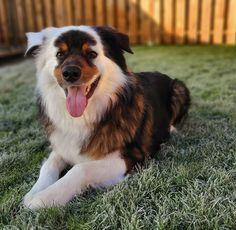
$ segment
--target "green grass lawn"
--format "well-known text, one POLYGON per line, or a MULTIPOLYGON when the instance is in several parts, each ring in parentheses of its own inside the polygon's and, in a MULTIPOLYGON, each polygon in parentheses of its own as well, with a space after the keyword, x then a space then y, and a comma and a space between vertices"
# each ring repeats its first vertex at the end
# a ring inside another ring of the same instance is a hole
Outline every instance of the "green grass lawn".
POLYGON ((35 81, 33 60, 28 60, 0 68, 0 229, 29 229, 37 227, 51 229, 169 229, 236 229, 236 47, 182 46, 140 47, 134 47, 135 55, 127 55, 128 62, 131 69, 135 71, 157 70, 185 81, 190 89, 192 96, 192 105, 189 118, 183 129, 168 142, 152 161, 147 163, 142 170, 137 169, 128 179, 116 186, 100 190, 93 190, 78 196, 64 208, 56 208, 34 211, 27 210, 21 204, 22 198, 35 182, 37 178, 42 160, 47 156, 48 152, 45 135, 37 120, 37 110, 35 105, 34 90, 35 81))

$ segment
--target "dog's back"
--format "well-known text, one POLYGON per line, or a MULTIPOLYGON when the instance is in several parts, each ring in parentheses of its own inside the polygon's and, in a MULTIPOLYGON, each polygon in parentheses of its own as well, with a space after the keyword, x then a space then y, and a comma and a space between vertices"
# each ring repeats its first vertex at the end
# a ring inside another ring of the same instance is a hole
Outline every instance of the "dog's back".
MULTIPOLYGON (((151 155, 153 155, 159 150, 160 146, 163 142, 167 141, 170 135, 170 131, 171 127, 175 126, 181 123, 187 116, 190 105, 190 95, 189 91, 186 86, 183 82, 177 79, 171 79, 170 77, 159 72, 141 72, 135 74, 142 89, 144 94, 145 102, 147 109, 152 111, 153 126, 152 133, 152 142, 150 150, 151 155)), ((144 132, 142 135, 146 135, 144 132)))
POLYGON ((176 125, 182 122, 187 115, 191 100, 189 91, 185 84, 181 81, 177 79, 172 79, 168 76, 159 72, 140 72, 135 74, 139 80, 142 86, 146 99, 150 103, 151 103, 156 114, 159 115, 164 114, 164 116, 171 117, 171 125, 176 125))

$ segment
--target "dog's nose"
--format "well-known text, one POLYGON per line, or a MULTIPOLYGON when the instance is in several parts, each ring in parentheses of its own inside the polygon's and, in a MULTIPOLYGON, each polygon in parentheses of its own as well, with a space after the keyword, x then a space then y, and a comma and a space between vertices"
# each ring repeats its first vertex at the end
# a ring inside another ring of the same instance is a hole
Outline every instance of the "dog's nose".
POLYGON ((77 81, 80 77, 81 73, 81 69, 79 67, 73 66, 67 66, 66 68, 62 70, 62 74, 64 79, 65 80, 72 83, 73 82, 77 81))

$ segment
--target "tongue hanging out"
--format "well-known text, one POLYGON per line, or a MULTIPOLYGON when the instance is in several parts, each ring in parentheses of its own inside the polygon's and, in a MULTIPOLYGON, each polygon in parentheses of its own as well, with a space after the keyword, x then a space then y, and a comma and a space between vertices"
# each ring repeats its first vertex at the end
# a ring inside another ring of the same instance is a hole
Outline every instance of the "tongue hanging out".
POLYGON ((87 102, 88 100, 86 96, 86 86, 74 87, 74 86, 72 87, 68 87, 68 94, 66 98, 66 103, 67 109, 71 116, 74 117, 81 117, 87 105, 87 102))
POLYGON ((92 96, 97 86, 100 79, 100 75, 91 85, 80 85, 79 87, 77 86, 71 86, 67 88, 68 92, 66 99, 66 106, 68 111, 72 117, 81 117, 88 103, 88 99, 92 96))

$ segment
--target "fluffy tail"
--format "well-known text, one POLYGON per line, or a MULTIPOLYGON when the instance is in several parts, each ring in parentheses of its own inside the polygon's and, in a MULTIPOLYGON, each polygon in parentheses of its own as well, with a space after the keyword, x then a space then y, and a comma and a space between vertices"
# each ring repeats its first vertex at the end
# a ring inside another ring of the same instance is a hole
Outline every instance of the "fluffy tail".
POLYGON ((185 84, 181 81, 177 79, 174 79, 171 86, 172 95, 171 98, 171 108, 173 116, 172 119, 171 125, 175 125, 181 123, 187 117, 189 108, 190 106, 191 99, 190 97, 190 93, 188 89, 185 84))

